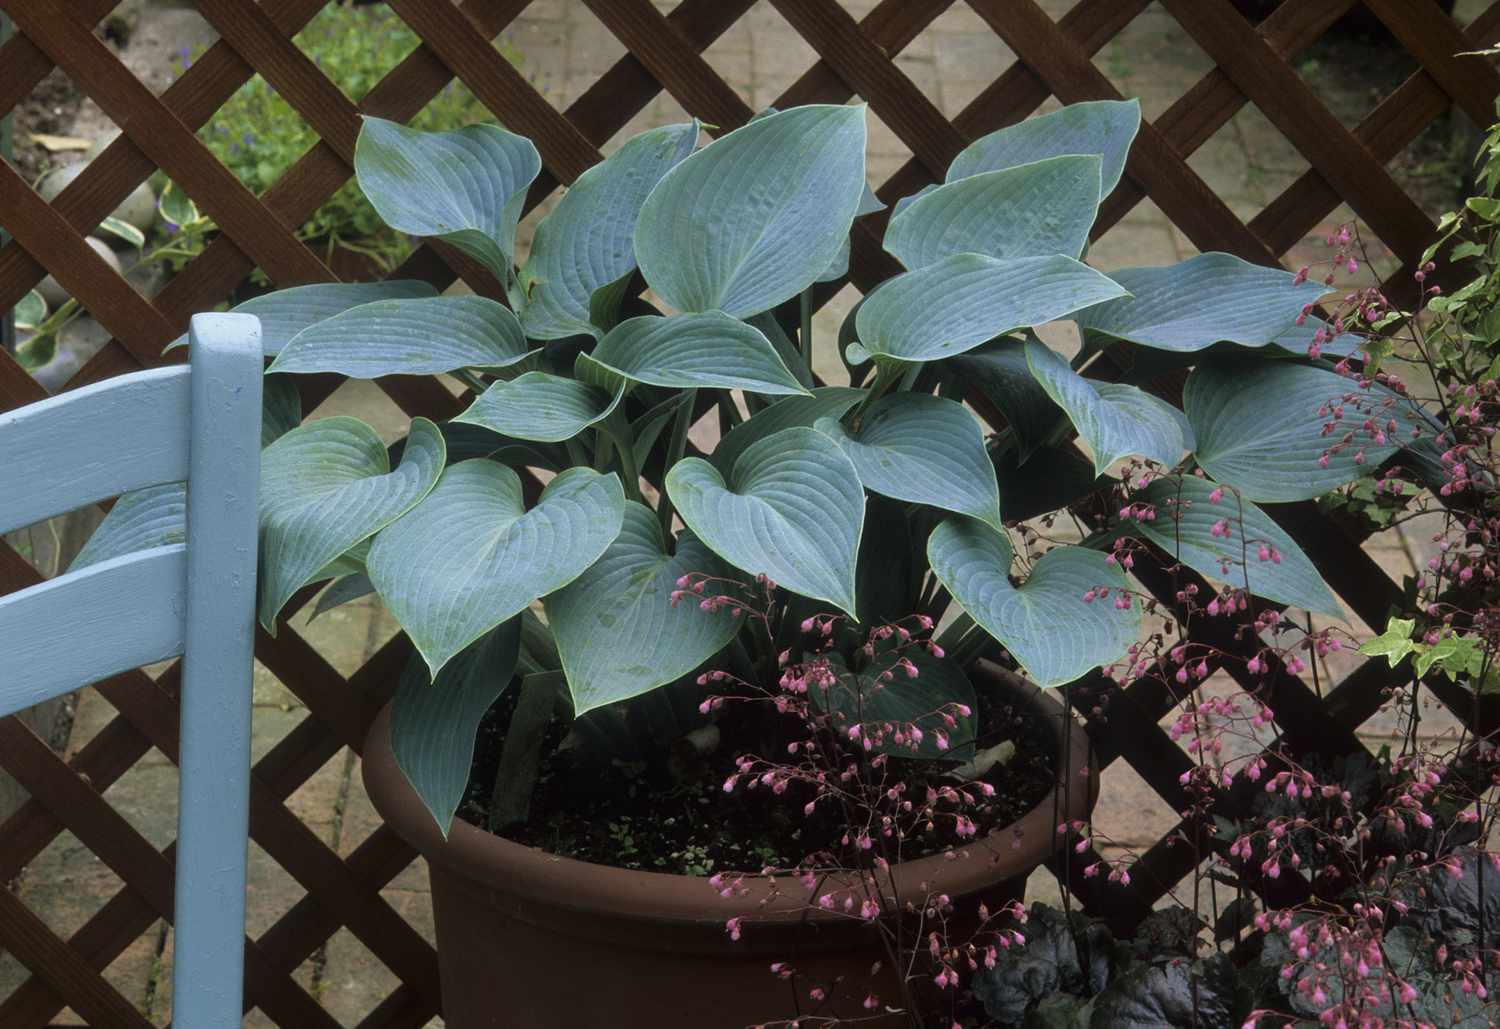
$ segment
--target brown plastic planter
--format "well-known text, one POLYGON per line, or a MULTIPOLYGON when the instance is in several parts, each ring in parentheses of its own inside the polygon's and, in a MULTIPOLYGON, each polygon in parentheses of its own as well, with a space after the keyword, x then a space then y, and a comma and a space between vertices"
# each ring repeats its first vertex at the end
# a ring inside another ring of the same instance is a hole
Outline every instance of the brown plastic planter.
MULTIPOLYGON (((788 961, 815 981, 845 980, 835 992, 838 1013, 868 1015, 859 1004, 870 988, 870 968, 885 956, 871 928, 835 915, 807 916, 796 881, 784 883, 788 895, 757 907, 769 890, 757 880, 750 895, 722 898, 700 878, 623 870, 564 858, 514 843, 457 820, 446 842, 396 764, 389 744, 389 709, 373 725, 365 745, 363 775, 371 800, 388 824, 427 858, 430 868, 446 1025, 454 1029, 733 1029, 797 1015, 792 987, 768 972, 772 961, 788 961), (729 941, 724 922, 744 915, 743 940, 729 941)), ((1071 758, 1072 774, 1021 819, 962 849, 954 860, 936 856, 905 863, 897 869, 897 886, 906 898, 939 891, 955 898, 982 898, 992 905, 1023 896, 1026 878, 1056 847, 1058 820, 1085 817, 1097 797, 1096 776, 1076 773, 1090 763, 1087 737, 1051 696, 1031 688, 1022 700, 1042 710, 1071 758)), ((981 664, 973 673, 978 688, 1021 693, 981 664)), ((899 1001, 893 977, 875 985, 886 1003, 899 1001)), ((910 1024, 906 1015, 894 1015, 868 1029, 896 1029, 910 1024)))

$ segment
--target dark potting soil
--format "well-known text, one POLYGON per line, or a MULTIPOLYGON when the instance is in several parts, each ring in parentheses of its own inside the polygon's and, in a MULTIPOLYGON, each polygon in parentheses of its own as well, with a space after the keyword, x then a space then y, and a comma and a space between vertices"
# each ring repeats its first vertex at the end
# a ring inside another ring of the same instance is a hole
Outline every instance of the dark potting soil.
MULTIPOLYGON (((582 756, 576 748, 560 748, 565 731, 555 723, 544 745, 540 776, 527 822, 503 829, 504 837, 562 856, 628 869, 688 875, 794 867, 809 854, 836 849, 846 826, 822 803, 811 818, 802 814, 810 795, 793 788, 778 797, 766 789, 723 791, 723 783, 746 748, 735 748, 735 738, 746 739, 721 717, 724 742, 707 757, 659 763, 582 756)), ((982 696, 977 710, 979 750, 1010 739, 1018 748, 1010 761, 981 777, 996 793, 970 812, 980 836, 1019 819, 1053 789, 1057 758, 1054 731, 1037 711, 1005 699, 987 704, 982 696)), ((493 782, 516 691, 511 689, 489 713, 478 734, 475 763, 460 816, 478 826, 486 825, 493 782)), ((953 763, 892 758, 890 775, 908 784, 909 795, 922 797, 927 785, 955 784, 943 774, 953 763)), ((902 853, 907 861, 963 843, 946 824, 907 840, 902 853)))

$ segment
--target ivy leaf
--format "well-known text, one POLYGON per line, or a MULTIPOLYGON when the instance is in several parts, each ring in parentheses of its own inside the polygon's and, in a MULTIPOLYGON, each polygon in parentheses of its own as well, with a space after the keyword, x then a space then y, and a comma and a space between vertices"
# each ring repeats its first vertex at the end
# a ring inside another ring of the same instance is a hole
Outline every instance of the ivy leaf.
POLYGON ((498 382, 491 386, 464 412, 452 420, 457 423, 477 425, 516 439, 541 442, 561 442, 571 439, 590 426, 600 422, 615 410, 623 395, 622 391, 611 392, 585 382, 541 372, 528 372, 513 380, 498 382))
POLYGON ((13 309, 12 314, 15 327, 22 330, 34 330, 44 321, 48 313, 45 299, 35 290, 29 290, 16 305, 13 309))
POLYGON ((575 717, 601 706, 626 700, 674 681, 691 672, 728 645, 744 619, 726 610, 705 613, 694 599, 674 606, 669 601, 679 578, 691 572, 721 577, 725 570, 713 553, 688 532, 678 538, 674 552, 668 552, 657 515, 639 503, 626 501, 621 532, 599 560, 569 585, 547 597, 545 605, 573 700, 575 717))
POLYGON ((496 370, 516 365, 531 355, 519 322, 510 310, 489 298, 468 295, 374 301, 342 312, 303 329, 283 347, 268 371, 299 373, 333 372, 353 378, 373 379, 389 375, 432 375, 467 368, 496 370))
MULTIPOLYGON (((429 283, 418 280, 383 280, 369 283, 320 283, 287 288, 253 298, 230 309, 231 313, 254 314, 261 320, 263 351, 268 356, 275 356, 294 337, 308 327, 352 308, 377 301, 436 297, 436 291, 429 283)), ((167 345, 165 351, 188 345, 188 334, 183 334, 167 345)))
POLYGON ((687 526, 722 559, 752 574, 763 574, 792 591, 809 598, 826 601, 856 617, 855 592, 856 559, 864 521, 865 495, 855 466, 830 438, 810 428, 794 427, 771 434, 746 448, 735 462, 727 481, 708 461, 690 457, 678 462, 666 476, 666 490, 687 526))
POLYGON ((550 481, 533 508, 525 510, 521 481, 514 470, 485 458, 450 465, 424 500, 377 536, 367 559, 368 574, 388 609, 409 635, 434 674, 482 634, 523 611, 531 602, 571 583, 603 554, 620 530, 624 501, 620 479, 580 467, 569 468, 550 481))
MULTIPOLYGON (((699 135, 698 121, 650 129, 628 140, 618 151, 581 174, 537 229, 522 279, 530 288, 521 318, 528 338, 557 339, 582 334, 599 335, 610 326, 597 323, 592 307, 595 296, 602 289, 628 281, 636 266, 633 239, 641 208, 649 192, 668 171, 692 152, 699 135)), ((618 300, 619 289, 605 296, 605 303, 618 300)))
POLYGON ((990 133, 973 142, 956 157, 948 169, 945 181, 950 183, 977 174, 1031 163, 1062 155, 1099 155, 1102 161, 1100 199, 1113 191, 1123 173, 1129 151, 1139 129, 1141 117, 1139 100, 1095 101, 1070 104, 1059 110, 1025 120, 990 133))
POLYGON ((803 394, 807 392, 782 360, 769 340, 756 328, 719 311, 662 317, 645 316, 628 319, 611 330, 591 353, 592 360, 630 380, 660 387, 741 389, 764 394, 803 394))
POLYGON ((414 654, 401 675, 391 712, 391 744, 395 760, 446 838, 468 783, 478 727, 485 714, 512 681, 519 651, 521 618, 511 618, 458 655, 433 681, 419 656, 414 654))
POLYGON ((948 518, 929 537, 927 552, 932 571, 966 612, 1015 657, 1030 678, 1044 688, 1066 684, 1099 667, 1118 660, 1137 639, 1141 622, 1139 607, 1132 602, 1128 610, 1115 609, 1113 596, 1086 602, 1085 596, 1103 585, 1113 591, 1127 588, 1122 572, 1097 551, 1077 546, 1055 547, 1035 563, 1025 583, 1015 587, 1008 576, 1014 553, 1005 535, 973 519, 948 518))
POLYGON ((1414 667, 1418 677, 1424 677, 1435 664, 1454 682, 1460 675, 1479 676, 1483 666, 1483 648, 1473 636, 1448 635, 1429 647, 1414 660, 1414 667))
POLYGON ((645 279, 670 306, 681 312, 722 311, 739 318, 757 314, 799 294, 836 260, 861 202, 865 185, 865 110, 863 106, 807 105, 757 118, 681 161, 660 180, 644 202, 635 234, 635 252, 645 279))
POLYGON ((969 411, 955 401, 926 394, 903 392, 884 396, 861 415, 857 429, 850 431, 834 418, 818 420, 815 428, 836 441, 853 463, 865 487, 883 495, 975 517, 999 529, 1001 524, 999 491, 979 423, 969 411))
POLYGON ((441 239, 482 263, 503 282, 513 281, 514 236, 528 187, 541 170, 541 158, 531 141, 493 125, 475 124, 450 132, 426 132, 367 115, 356 144, 354 166, 360 188, 385 223, 400 233, 441 239))
POLYGON ((1389 619, 1386 630, 1379 636, 1365 642, 1359 648, 1359 653, 1373 657, 1386 656, 1390 668, 1395 668, 1405 657, 1416 649, 1411 636, 1415 626, 1415 619, 1399 619, 1394 617, 1389 619))
POLYGON ((286 434, 262 452, 259 503, 261 573, 259 619, 268 632, 275 633, 277 615, 292 595, 333 560, 400 517, 420 501, 437 482, 445 460, 445 441, 435 424, 421 417, 414 420, 398 469, 391 471, 386 446, 372 427, 354 418, 340 416, 318 420, 286 434))

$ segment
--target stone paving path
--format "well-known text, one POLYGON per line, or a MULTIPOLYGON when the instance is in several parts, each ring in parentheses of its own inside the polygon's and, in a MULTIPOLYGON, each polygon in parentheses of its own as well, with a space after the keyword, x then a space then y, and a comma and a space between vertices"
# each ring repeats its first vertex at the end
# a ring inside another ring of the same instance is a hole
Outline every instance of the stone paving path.
MULTIPOLYGON (((625 50, 578 0, 537 0, 507 33, 529 75, 559 107, 574 99, 625 50)), ((958 3, 897 58, 899 66, 947 115, 952 117, 1015 59, 966 5, 958 3)), ((1189 162, 1244 218, 1253 214, 1308 166, 1254 107, 1247 107, 1189 162)), ((1148 119, 1158 115, 1212 66, 1165 12, 1153 6, 1099 56, 1097 64, 1126 95, 1140 95, 1148 119)), ((754 107, 768 104, 816 59, 812 51, 764 1, 708 50, 706 57, 754 107)), ((20 888, 28 903, 64 934, 76 929, 121 883, 70 835, 65 834, 29 868, 20 888)), ((378 823, 360 783, 357 757, 341 751, 290 799, 290 807, 331 847, 348 854, 378 823)), ((394 976, 343 930, 296 975, 343 1024, 353 1025, 395 986, 394 976)), ((1145 847, 1176 817, 1127 767, 1119 766, 1106 775, 1097 820, 1100 832, 1114 841, 1110 853, 1145 847)), ((1100 268, 1173 262, 1196 251, 1154 204, 1142 203, 1090 251, 1100 268)), ((110 801, 157 846, 170 841, 175 819, 176 769, 154 752, 106 793, 110 801)), ((333 612, 302 630, 341 672, 350 673, 396 630, 387 614, 363 601, 333 612)), ((108 968, 107 976, 160 1024, 168 1019, 170 932, 160 924, 108 968)), ((257 848, 252 848, 250 931, 262 932, 303 895, 303 889, 257 848)), ((306 714, 298 699, 263 668, 256 668, 255 751, 258 757, 306 714)), ((358 413, 392 439, 404 431, 405 418, 369 384, 350 383, 316 414, 358 413)), ((393 883, 385 896, 424 933, 432 930, 425 871, 419 863, 393 883)), ((911 155, 872 111, 869 166, 871 182, 881 182, 911 155)), ((1370 553, 1395 576, 1409 574, 1426 546, 1420 532, 1373 544, 1370 553)), ((82 693, 69 751, 75 751, 108 721, 112 711, 95 693, 82 693)), ((686 119, 674 100, 662 95, 612 145, 642 128, 686 119)), ((856 295, 848 289, 817 316, 816 333, 834 333, 856 295)), ((0 998, 12 989, 23 972, 9 956, 0 953, 0 998)), ((1373 746, 1391 734, 1395 727, 1377 718, 1363 733, 1373 746)), ((1035 895, 1056 897, 1050 876, 1034 879, 1035 895)), ((1330 682, 1348 669, 1347 659, 1320 668, 1330 682)), ((857 17, 875 5, 873 0, 842 0, 857 17)), ((1062 15, 1072 0, 1043 0, 1050 14, 1062 15)), ((1316 257, 1322 228, 1300 250, 1316 257)), ((246 1026, 271 1024, 255 1011, 246 1026)), ((538 216, 523 225, 523 245, 538 216)), ((1065 331, 1051 341, 1069 346, 1065 331)), ((1352 216, 1340 210, 1330 225, 1352 216)), ((1435 719, 1428 731, 1443 731, 1435 719)))

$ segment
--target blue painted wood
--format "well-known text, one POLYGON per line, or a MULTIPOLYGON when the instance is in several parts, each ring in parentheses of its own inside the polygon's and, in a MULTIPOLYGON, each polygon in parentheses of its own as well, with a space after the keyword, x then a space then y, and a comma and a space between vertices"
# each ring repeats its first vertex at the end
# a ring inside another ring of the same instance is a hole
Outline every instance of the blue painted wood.
POLYGON ((187 541, 101 561, 0 599, 0 716, 114 673, 181 653, 184 659, 181 710, 179 838, 176 857, 174 1023, 187 1029, 230 1029, 240 1026, 243 1009, 245 871, 248 834, 251 705, 263 355, 259 320, 246 314, 196 315, 190 326, 190 365, 123 376, 0 416, 0 530, 17 527, 124 491, 187 480, 187 541))
POLYGON ((248 829, 254 615, 263 365, 259 320, 250 315, 195 315, 190 328, 192 377, 190 466, 188 480, 188 620, 181 705, 180 796, 175 915, 173 1024, 196 1029, 232 1029, 241 1025, 246 858, 248 829))
POLYGON ((5 440, 0 463, 0 534, 131 490, 186 479, 188 470, 189 392, 190 368, 178 365, 106 380, 0 415, 0 440, 5 440))
POLYGON ((181 544, 123 555, 0 598, 0 716, 9 715, 97 680, 183 653, 188 606, 186 550, 181 544))

